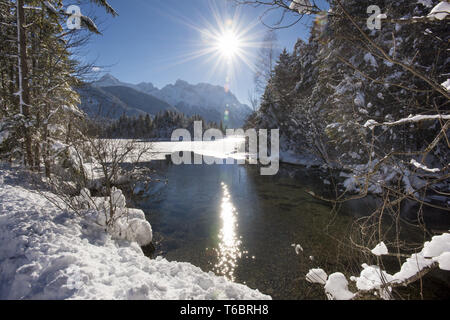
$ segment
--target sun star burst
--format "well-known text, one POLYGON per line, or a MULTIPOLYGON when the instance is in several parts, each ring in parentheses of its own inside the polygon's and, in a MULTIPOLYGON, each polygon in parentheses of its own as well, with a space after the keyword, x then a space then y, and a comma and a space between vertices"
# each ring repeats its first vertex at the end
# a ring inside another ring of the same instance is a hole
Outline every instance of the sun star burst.
POLYGON ((241 48, 242 43, 238 36, 237 36, 233 30, 228 30, 217 38, 216 48, 222 56, 228 59, 232 59, 236 57, 236 56, 239 52, 241 48))
POLYGON ((265 45, 261 40, 263 32, 257 28, 260 24, 258 19, 249 20, 243 17, 240 8, 233 9, 219 1, 211 0, 209 3, 210 7, 210 11, 208 15, 202 16, 194 21, 190 21, 188 17, 177 15, 170 16, 175 20, 198 32, 198 40, 186 40, 186 48, 193 47, 193 49, 179 56, 169 65, 163 63, 161 69, 173 67, 190 62, 194 60, 202 60, 204 66, 208 66, 204 75, 205 80, 219 77, 223 74, 224 89, 227 91, 238 88, 239 77, 245 69, 250 69, 253 73, 255 70, 254 62, 256 58, 255 51, 265 45))

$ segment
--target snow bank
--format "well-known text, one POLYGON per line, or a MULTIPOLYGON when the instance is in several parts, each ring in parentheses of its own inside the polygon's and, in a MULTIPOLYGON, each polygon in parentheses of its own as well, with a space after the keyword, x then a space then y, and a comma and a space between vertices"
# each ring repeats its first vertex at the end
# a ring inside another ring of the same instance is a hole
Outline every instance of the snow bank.
POLYGON ((0 169, 0 209, 0 299, 269 299, 271 298, 243 285, 233 283, 222 277, 203 272, 198 268, 188 263, 169 262, 161 257, 151 260, 145 256, 137 243, 121 240, 114 240, 97 224, 61 211, 43 196, 20 186, 19 178, 9 170, 0 169))
POLYGON ((74 198, 78 208, 85 208, 84 215, 93 222, 104 228, 111 234, 114 239, 126 240, 132 242, 136 242, 141 246, 145 246, 151 243, 153 237, 151 225, 146 220, 143 210, 126 208, 126 200, 121 190, 113 187, 111 197, 101 198, 92 197, 88 189, 83 189, 78 197, 74 198), (110 218, 110 209, 113 206, 114 216, 110 218))

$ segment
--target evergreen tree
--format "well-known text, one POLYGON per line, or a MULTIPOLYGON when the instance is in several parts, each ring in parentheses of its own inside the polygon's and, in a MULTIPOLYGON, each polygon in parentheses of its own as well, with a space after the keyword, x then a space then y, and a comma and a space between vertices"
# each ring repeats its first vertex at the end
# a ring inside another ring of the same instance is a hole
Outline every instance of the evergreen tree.
MULTIPOLYGON (((56 160, 63 154, 71 153, 69 146, 79 139, 81 133, 73 124, 74 117, 84 117, 76 106, 80 102, 73 88, 78 84, 78 79, 74 76, 78 70, 78 63, 71 59, 70 47, 74 44, 73 37, 76 30, 69 31, 64 28, 68 16, 61 6, 61 2, 57 0, 46 1, 36 0, 1 0, 0 11, 2 37, 0 71, 3 79, 0 84, 2 111, 0 115, 0 154, 3 158, 13 161, 18 160, 31 169, 40 170, 42 160, 45 165, 46 175, 50 174, 51 162, 56 160)), ((99 33, 92 20, 82 15, 82 23, 92 31, 99 33)), ((104 1, 93 1, 115 16, 115 11, 104 1)))
MULTIPOLYGON (((411 114, 444 113, 448 110, 448 100, 436 84, 444 82, 449 62, 444 52, 448 46, 446 25, 437 21, 425 21, 421 23, 406 23, 414 17, 426 17, 437 1, 432 1, 431 5, 406 0, 393 2, 345 0, 333 2, 328 18, 325 14, 318 15, 312 27, 309 43, 298 41, 291 56, 285 51, 281 54, 261 101, 261 109, 249 119, 246 127, 277 128, 281 130, 282 148, 304 153, 312 152, 327 162, 341 165, 367 162, 371 158, 381 158, 393 152, 401 153, 417 152, 429 146, 440 128, 438 122, 425 125, 418 123, 386 128, 380 127, 375 128, 376 140, 372 140, 370 131, 363 125, 369 120, 388 122, 404 118, 411 114), (383 23, 382 31, 367 29, 366 8, 374 4, 379 5, 393 21, 383 23), (401 16, 403 23, 394 22, 401 16)), ((434 151, 442 154, 444 149, 438 147, 434 151)), ((441 154, 442 165, 445 158, 441 154)))

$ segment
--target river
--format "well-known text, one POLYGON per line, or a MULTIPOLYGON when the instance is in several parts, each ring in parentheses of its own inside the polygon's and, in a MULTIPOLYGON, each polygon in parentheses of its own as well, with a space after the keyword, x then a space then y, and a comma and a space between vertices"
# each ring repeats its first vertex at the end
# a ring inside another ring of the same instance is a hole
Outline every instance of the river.
MULTIPOLYGON (((354 254, 346 245, 351 227, 356 217, 364 216, 373 209, 375 203, 371 199, 362 200, 345 205, 338 213, 334 212, 329 204, 316 199, 306 192, 310 190, 322 195, 329 187, 322 182, 327 173, 319 169, 285 165, 281 165, 279 174, 272 176, 261 176, 258 166, 244 165, 174 165, 168 160, 157 160, 148 164, 163 181, 151 183, 146 195, 137 202, 137 206, 143 209, 154 230, 155 256, 161 255, 171 261, 190 262, 205 271, 210 271, 270 295, 275 299, 325 299, 323 288, 305 282, 305 276, 310 268, 320 267, 329 272, 348 271, 357 274, 357 269, 351 269, 354 264, 354 254), (294 249, 298 243, 304 251, 294 249)), ((169 143, 156 143, 153 149, 158 151, 160 159, 169 143)), ((171 143, 170 152, 177 148, 171 143)), ((227 148, 227 155, 234 148, 227 148)))

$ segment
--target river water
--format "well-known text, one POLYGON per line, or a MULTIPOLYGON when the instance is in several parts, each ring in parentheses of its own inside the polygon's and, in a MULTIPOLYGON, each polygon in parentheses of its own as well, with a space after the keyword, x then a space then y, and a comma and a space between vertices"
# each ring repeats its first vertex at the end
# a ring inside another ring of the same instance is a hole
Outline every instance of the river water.
MULTIPOLYGON (((149 164, 163 181, 150 184, 147 196, 137 202, 138 207, 143 209, 154 230, 155 256, 161 255, 171 261, 190 262, 205 271, 210 271, 270 295, 275 299, 325 299, 323 288, 309 284, 304 280, 308 270, 315 267, 321 267, 329 273, 348 270, 346 262, 352 261, 352 251, 341 242, 346 242, 350 228, 355 219, 369 213, 374 207, 373 201, 365 200, 351 203, 333 213, 330 205, 309 195, 307 191, 323 194, 329 186, 324 185, 322 180, 327 174, 319 169, 282 165, 277 176, 261 176, 259 167, 247 165, 174 165, 169 161, 159 160, 149 164), (294 249, 294 245, 300 244, 304 251, 294 249)), ((356 275, 357 270, 351 270, 356 275)))

